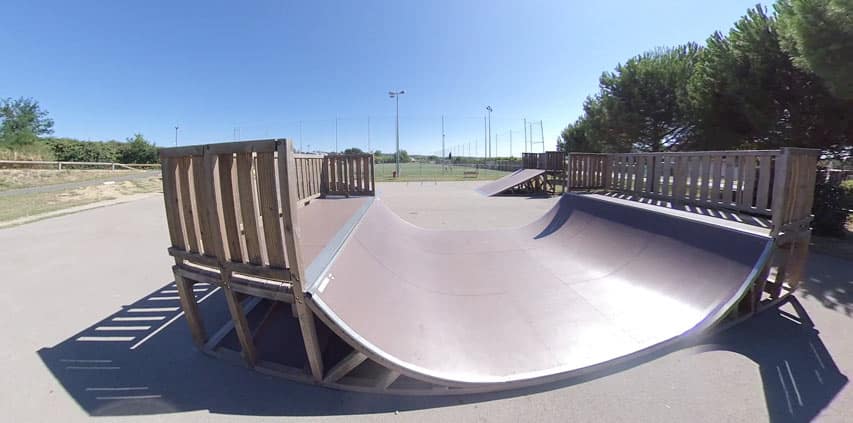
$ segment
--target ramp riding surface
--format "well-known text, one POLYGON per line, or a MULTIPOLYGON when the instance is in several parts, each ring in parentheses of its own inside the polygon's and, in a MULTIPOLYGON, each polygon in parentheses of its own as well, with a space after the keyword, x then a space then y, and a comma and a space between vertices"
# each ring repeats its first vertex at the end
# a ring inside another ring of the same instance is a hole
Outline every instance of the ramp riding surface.
POLYGON ((549 213, 529 225, 516 229, 484 231, 426 230, 404 221, 377 200, 370 205, 318 282, 309 288, 309 304, 325 323, 358 351, 395 372, 440 385, 484 390, 507 389, 575 375, 612 360, 630 357, 683 335, 700 332, 719 320, 743 294, 768 256, 770 238, 676 216, 579 195, 565 195, 549 213))
POLYGON ((543 174, 547 171, 544 170, 536 169, 520 169, 512 173, 497 180, 485 184, 475 189, 482 194, 488 196, 494 196, 526 182, 543 174))

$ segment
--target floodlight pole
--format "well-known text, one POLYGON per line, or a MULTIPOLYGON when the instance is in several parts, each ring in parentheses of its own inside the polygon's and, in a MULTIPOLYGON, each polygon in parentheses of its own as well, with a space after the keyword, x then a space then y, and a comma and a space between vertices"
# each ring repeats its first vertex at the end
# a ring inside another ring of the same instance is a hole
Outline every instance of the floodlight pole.
POLYGON ((175 128, 175 145, 177 148, 178 144, 178 132, 179 126, 176 125, 174 128, 175 128))
POLYGON ((395 157, 396 169, 396 173, 397 177, 400 177, 400 158, 399 135, 399 96, 406 93, 404 89, 399 91, 389 91, 389 96, 395 99, 396 107, 396 152, 395 157))

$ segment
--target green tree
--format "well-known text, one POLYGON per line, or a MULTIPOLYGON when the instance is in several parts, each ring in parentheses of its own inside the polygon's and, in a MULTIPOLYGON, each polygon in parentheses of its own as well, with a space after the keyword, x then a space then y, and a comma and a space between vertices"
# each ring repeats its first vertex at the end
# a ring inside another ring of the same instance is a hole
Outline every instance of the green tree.
POLYGON ((33 99, 22 97, 18 99, 5 98, 0 103, 0 141, 15 145, 29 144, 36 141, 39 136, 51 134, 53 130, 54 121, 47 117, 48 113, 40 108, 38 102, 33 99))
POLYGON ((792 56, 795 65, 820 77, 835 95, 844 99, 853 100, 853 44, 853 0, 780 0, 774 6, 778 16, 781 47, 792 56))
POLYGON ((585 117, 581 117, 573 123, 564 128, 560 135, 558 142, 558 149, 562 151, 573 152, 600 152, 604 150, 602 143, 596 138, 591 129, 591 119, 585 117))
POLYGON ((776 21, 760 4, 746 13, 725 36, 718 32, 709 38, 701 59, 690 79, 688 89, 693 120, 696 128, 687 148, 695 149, 770 148, 785 146, 799 146, 831 149, 848 142, 851 126, 850 118, 845 118, 844 105, 832 97, 823 85, 816 80, 814 75, 794 66, 790 55, 781 48, 776 21))
POLYGON ((118 160, 122 163, 136 163, 145 164, 158 162, 158 154, 156 146, 144 138, 142 134, 136 133, 133 137, 127 138, 126 142, 121 145, 118 151, 118 160))
POLYGON ((348 148, 343 151, 343 154, 364 154, 364 153, 360 148, 354 147, 350 147, 352 148, 348 148))

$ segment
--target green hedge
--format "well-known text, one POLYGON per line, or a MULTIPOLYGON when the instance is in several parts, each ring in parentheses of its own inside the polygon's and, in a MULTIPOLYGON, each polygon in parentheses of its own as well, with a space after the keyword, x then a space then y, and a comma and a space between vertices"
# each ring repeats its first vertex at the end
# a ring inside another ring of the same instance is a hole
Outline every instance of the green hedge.
POLYGON ((103 142, 92 142, 66 138, 49 138, 45 140, 57 161, 107 162, 130 163, 136 163, 145 164, 158 162, 157 148, 138 134, 124 142, 113 141, 103 142))

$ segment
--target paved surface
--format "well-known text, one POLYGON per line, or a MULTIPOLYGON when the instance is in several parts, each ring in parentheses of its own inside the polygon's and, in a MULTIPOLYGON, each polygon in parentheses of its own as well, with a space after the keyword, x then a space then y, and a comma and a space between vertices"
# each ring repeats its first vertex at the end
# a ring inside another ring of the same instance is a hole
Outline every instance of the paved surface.
MULTIPOLYGON (((853 392, 847 379, 853 370, 853 263, 820 255, 811 256, 808 279, 795 304, 770 312, 688 346, 634 366, 587 380, 508 394, 447 398, 397 398, 338 392, 274 379, 202 355, 191 348, 187 327, 180 317, 163 329, 163 325, 178 315, 173 290, 162 198, 156 197, 0 230, 1 275, 0 312, 6 335, 0 347, 0 406, 9 421, 79 421, 95 416, 110 416, 108 421, 152 420, 163 421, 305 420, 309 416, 325 421, 751 421, 804 421, 817 417, 826 421, 844 421, 853 409, 853 392), (102 326, 150 326, 146 329, 112 332, 107 336, 133 340, 79 341, 105 336, 102 326), (155 317, 163 320, 127 321, 127 317, 155 317), (139 312, 141 308, 165 310, 139 312)), ((388 204, 399 214, 420 225, 447 228, 465 226, 473 220, 462 211, 472 206, 480 218, 472 218, 481 228, 489 220, 516 227, 542 214, 541 206, 554 200, 498 199, 491 206, 473 200, 480 194, 466 196, 458 184, 425 186, 381 186, 388 204)), ((199 293, 204 313, 222 299, 207 289, 199 293)), ((209 322, 223 317, 206 314, 209 322)))
POLYGON ((159 169, 154 171, 127 171, 131 173, 125 175, 106 177, 97 179, 87 180, 58 184, 8 190, 4 191, 0 191, 0 197, 18 195, 38 193, 54 192, 85 187, 90 186, 99 185, 109 181, 119 182, 132 180, 143 179, 160 175, 159 169))

